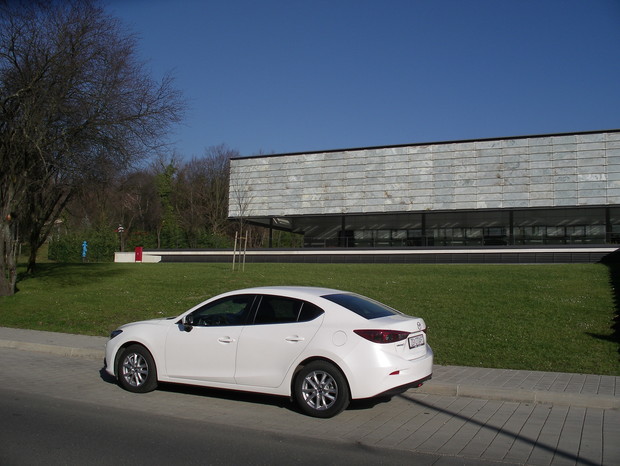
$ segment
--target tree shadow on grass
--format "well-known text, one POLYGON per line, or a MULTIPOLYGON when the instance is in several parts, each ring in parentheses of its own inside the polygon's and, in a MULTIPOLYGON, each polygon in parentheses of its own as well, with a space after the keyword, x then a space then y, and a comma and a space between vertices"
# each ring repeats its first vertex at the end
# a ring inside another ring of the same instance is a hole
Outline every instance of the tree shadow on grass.
POLYGON ((587 334, 598 339, 615 343, 620 356, 620 253, 619 250, 605 257, 601 262, 607 266, 609 274, 609 282, 613 294, 614 306, 614 314, 612 318, 612 323, 611 327, 612 331, 612 335, 605 335, 590 333, 587 334))
POLYGON ((121 275, 127 273, 126 269, 111 267, 111 263, 43 263, 37 265, 36 270, 31 273, 24 271, 18 272, 17 283, 18 291, 20 283, 24 283, 31 279, 41 279, 53 281, 56 286, 72 286, 91 282, 95 279, 121 275))

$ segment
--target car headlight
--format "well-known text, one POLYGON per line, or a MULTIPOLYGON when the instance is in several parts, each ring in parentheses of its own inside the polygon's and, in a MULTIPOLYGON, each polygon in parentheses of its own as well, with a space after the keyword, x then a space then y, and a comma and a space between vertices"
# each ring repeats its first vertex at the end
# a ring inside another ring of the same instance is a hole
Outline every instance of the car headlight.
POLYGON ((114 338, 123 332, 121 329, 117 329, 117 330, 112 331, 110 335, 110 339, 112 339, 114 338))

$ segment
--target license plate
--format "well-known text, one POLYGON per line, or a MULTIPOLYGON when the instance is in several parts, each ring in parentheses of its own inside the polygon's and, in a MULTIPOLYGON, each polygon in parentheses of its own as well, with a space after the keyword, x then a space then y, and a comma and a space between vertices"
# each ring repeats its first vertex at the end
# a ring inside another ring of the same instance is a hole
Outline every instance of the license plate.
POLYGON ((424 345, 424 336, 422 335, 415 335, 417 336, 412 336, 408 338, 409 348, 411 349, 419 347, 424 345))

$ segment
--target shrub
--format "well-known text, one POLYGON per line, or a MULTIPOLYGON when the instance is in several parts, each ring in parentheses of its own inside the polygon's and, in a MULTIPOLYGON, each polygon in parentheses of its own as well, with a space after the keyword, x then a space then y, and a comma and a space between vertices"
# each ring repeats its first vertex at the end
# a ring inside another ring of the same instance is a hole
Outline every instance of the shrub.
POLYGON ((48 258, 53 261, 66 263, 86 261, 93 262, 112 262, 114 259, 114 253, 118 248, 118 240, 116 235, 113 231, 99 230, 89 230, 79 233, 67 233, 51 239, 49 247, 48 258), (85 240, 87 244, 86 258, 82 259, 82 245, 85 240))

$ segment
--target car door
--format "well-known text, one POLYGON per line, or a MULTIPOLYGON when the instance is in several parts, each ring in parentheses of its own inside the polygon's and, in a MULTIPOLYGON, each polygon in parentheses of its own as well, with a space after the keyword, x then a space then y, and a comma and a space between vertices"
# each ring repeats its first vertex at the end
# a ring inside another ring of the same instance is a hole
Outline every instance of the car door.
POLYGON ((166 370, 169 377, 177 379, 225 383, 234 383, 235 362, 239 339, 243 327, 250 315, 255 295, 236 295, 221 299, 203 306, 190 313, 186 318, 186 322, 191 325, 186 326, 181 323, 171 328, 167 336, 165 353, 166 363, 166 370))
POLYGON ((323 311, 315 305, 300 300, 283 297, 266 295, 261 297, 257 307, 254 323, 243 328, 237 351, 235 379, 236 384, 274 388, 280 386, 287 372, 295 360, 308 345, 321 325, 323 318, 323 311))

